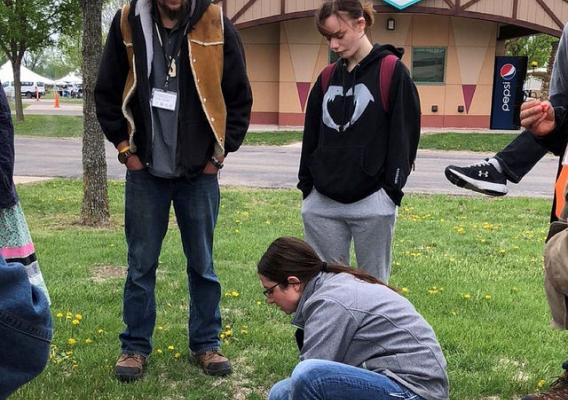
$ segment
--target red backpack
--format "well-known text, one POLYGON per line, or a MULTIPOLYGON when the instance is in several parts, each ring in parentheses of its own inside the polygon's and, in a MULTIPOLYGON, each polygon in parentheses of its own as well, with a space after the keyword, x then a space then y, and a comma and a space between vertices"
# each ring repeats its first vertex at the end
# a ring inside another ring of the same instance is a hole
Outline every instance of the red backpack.
MULTIPOLYGON (((380 74, 379 79, 379 91, 384 109, 388 114, 390 107, 390 90, 394 71, 398 57, 392 54, 390 54, 383 57, 380 62, 379 67, 380 74)), ((333 63, 326 66, 321 73, 321 82, 322 92, 325 94, 329 85, 331 77, 336 67, 336 63, 333 63)))

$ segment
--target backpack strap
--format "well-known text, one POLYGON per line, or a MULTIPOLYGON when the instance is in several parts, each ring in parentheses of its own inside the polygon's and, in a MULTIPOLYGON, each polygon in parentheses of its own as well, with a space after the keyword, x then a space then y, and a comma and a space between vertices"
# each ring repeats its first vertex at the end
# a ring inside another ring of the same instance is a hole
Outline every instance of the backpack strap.
POLYGON ((381 59, 380 68, 379 87, 379 91, 384 110, 388 113, 390 110, 390 97, 391 85, 394 72, 398 59, 395 55, 389 54, 381 59))
POLYGON ((327 65, 323 70, 321 74, 321 83, 322 93, 325 94, 329 86, 330 80, 332 76, 336 66, 336 62, 331 64, 327 65))
MULTIPOLYGON (((379 82, 379 91, 384 109, 388 113, 390 110, 390 93, 392 80, 398 59, 395 55, 389 54, 381 59, 380 65, 379 82)), ((326 92, 337 63, 333 63, 326 66, 321 73, 321 85, 322 93, 326 92)))

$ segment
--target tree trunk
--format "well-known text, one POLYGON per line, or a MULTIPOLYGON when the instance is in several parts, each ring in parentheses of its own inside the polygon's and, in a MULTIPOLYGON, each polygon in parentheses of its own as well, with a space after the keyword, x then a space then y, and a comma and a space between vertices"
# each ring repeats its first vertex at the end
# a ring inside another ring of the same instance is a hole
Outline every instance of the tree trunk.
POLYGON ((13 76, 14 96, 16 115, 16 121, 24 121, 23 106, 22 104, 20 70, 21 66, 22 58, 17 55, 14 60, 11 60, 12 64, 13 76))
POLYGON ((102 51, 101 15, 103 0, 81 0, 81 5, 83 20, 83 42, 82 51, 83 61, 82 65, 84 102, 84 123, 83 146, 82 150, 84 194, 81 215, 81 220, 84 225, 97 226, 108 224, 110 215, 109 211, 107 181, 107 170, 105 156, 104 138, 96 116, 94 97, 94 90, 99 62, 102 51))
POLYGON ((543 81, 542 92, 541 97, 544 99, 548 99, 549 95, 550 82, 552 74, 552 71, 557 52, 559 43, 559 41, 555 41, 552 45, 547 67, 546 75, 543 77, 543 81))

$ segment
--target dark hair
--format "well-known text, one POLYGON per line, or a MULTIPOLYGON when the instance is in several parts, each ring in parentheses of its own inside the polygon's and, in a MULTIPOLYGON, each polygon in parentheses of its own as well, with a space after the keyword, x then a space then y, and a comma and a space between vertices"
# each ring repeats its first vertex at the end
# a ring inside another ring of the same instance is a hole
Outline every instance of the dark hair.
POLYGON ((340 13, 346 14, 351 19, 355 20, 361 17, 365 18, 366 26, 365 31, 370 27, 371 27, 374 21, 374 14, 373 3, 367 0, 325 0, 316 12, 315 17, 317 30, 323 35, 331 34, 324 28, 324 23, 327 18, 333 15, 344 20, 345 20, 344 16, 340 13))
POLYGON ((327 263, 322 261, 312 247, 302 240, 292 237, 281 237, 272 242, 258 263, 257 268, 257 272, 272 281, 283 285, 287 285, 287 280, 289 276, 296 276, 302 282, 307 282, 321 271, 335 273, 347 273, 352 275, 361 280, 369 283, 386 285, 378 279, 361 270, 350 267, 337 262, 327 263))

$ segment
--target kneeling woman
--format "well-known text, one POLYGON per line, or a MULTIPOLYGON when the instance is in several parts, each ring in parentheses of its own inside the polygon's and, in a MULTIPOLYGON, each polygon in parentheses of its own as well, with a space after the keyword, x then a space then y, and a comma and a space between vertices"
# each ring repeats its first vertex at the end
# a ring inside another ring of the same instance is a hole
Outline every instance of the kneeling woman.
POLYGON ((407 399, 448 400, 448 382, 445 359, 432 328, 405 298, 367 273, 334 263, 324 263, 309 245, 300 239, 284 237, 274 241, 259 261, 257 271, 269 303, 275 304, 287 314, 295 313, 293 324, 299 328, 298 335, 301 361, 294 370, 291 377, 277 383, 270 391, 269 400, 346 399, 358 400, 407 399))

